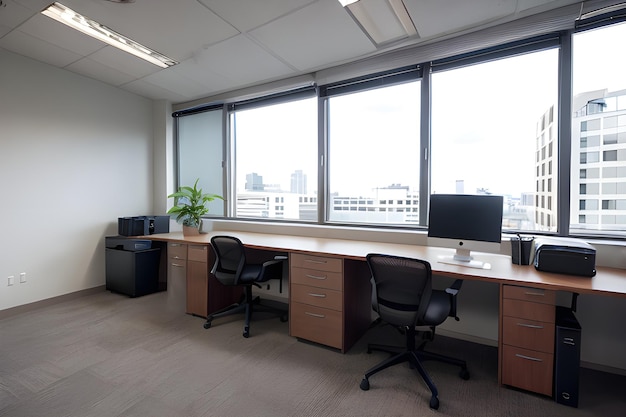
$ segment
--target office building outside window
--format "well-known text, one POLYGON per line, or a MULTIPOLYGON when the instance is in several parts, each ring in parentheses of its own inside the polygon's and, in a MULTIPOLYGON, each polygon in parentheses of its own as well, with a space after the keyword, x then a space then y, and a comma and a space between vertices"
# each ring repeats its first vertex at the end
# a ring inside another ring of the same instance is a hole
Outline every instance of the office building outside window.
POLYGON ((255 106, 233 111, 231 115, 231 141, 234 145, 234 179, 235 197, 234 216, 240 218, 260 218, 282 220, 317 221, 317 99, 307 98, 255 106))
POLYGON ((556 140, 557 136, 558 47, 546 50, 503 58, 481 63, 433 73, 432 82, 431 193, 495 194, 504 196, 503 230, 540 231, 556 231, 556 189, 551 184, 556 182, 557 164, 556 140))
POLYGON ((395 85, 330 97, 328 101, 328 176, 329 180, 328 201, 328 221, 344 223, 412 225, 419 224, 419 201, 418 197, 420 157, 420 80, 395 85))
POLYGON ((573 34, 573 78, 571 162, 572 166, 570 217, 570 234, 609 234, 626 231, 626 79, 623 75, 626 50, 615 47, 615 39, 626 39, 626 22, 573 34))

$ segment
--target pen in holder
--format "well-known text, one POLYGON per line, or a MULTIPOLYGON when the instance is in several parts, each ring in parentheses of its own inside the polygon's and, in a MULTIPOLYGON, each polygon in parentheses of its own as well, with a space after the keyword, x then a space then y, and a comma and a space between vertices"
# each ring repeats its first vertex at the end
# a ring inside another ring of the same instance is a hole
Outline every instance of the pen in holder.
POLYGON ((531 262, 531 256, 534 237, 523 237, 518 234, 510 239, 511 247, 511 256, 513 264, 524 265, 529 265, 531 262))

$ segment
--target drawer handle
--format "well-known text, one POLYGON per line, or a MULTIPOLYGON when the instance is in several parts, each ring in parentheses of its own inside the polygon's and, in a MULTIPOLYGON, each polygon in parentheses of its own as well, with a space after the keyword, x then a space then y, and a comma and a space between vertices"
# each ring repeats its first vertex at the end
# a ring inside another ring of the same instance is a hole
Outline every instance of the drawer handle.
POLYGON ((576 344, 573 338, 564 338, 563 341, 563 343, 568 345, 575 346, 576 344))
POLYGON ((170 243, 170 246, 173 247, 180 247, 181 245, 182 244, 174 243, 170 243))
POLYGON ((320 318, 325 318, 325 315, 321 314, 312 313, 308 312, 305 312, 305 314, 313 317, 320 318))
POLYGON ((542 329, 545 327, 540 325, 535 325, 523 323, 517 323, 518 326, 530 328, 537 329, 542 329))
POLYGON ((324 280, 328 277, 326 276, 318 276, 307 274, 306 273, 306 277, 309 278, 319 280, 324 280))
POLYGON ((175 263, 170 264, 174 267, 184 267, 184 265, 175 263))
POLYGON ((173 259, 182 259, 182 258, 176 255, 177 256, 173 256, 173 259))
POLYGON ((526 291, 525 294, 525 295, 534 296, 545 296, 545 293, 541 292, 526 291))
POLYGON ((321 298, 326 298, 326 294, 320 294, 312 293, 308 293, 309 296, 321 298))
POLYGON ((524 359, 538 362, 542 362, 542 359, 519 354, 517 354, 514 356, 524 359))
POLYGON ((321 260, 309 259, 305 259, 304 262, 319 264, 326 264, 327 262, 328 261, 321 260))

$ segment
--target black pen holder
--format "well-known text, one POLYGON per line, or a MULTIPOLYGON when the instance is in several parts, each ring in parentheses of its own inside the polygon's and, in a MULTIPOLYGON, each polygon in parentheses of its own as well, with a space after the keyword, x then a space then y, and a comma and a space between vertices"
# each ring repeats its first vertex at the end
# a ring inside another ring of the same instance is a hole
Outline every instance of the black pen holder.
POLYGON ((524 265, 530 265, 531 255, 534 239, 533 237, 527 237, 515 236, 510 239, 511 247, 511 256, 513 264, 524 265))

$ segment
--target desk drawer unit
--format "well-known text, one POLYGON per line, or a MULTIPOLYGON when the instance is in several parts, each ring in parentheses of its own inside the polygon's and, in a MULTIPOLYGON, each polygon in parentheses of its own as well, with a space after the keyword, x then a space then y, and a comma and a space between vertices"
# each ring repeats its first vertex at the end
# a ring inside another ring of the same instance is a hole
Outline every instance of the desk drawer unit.
POLYGON ((339 349, 343 352, 347 351, 360 336, 370 323, 370 292, 369 281, 366 263, 345 259, 297 253, 290 253, 290 332, 292 336, 322 344, 339 349))
POLYGON ((502 285, 500 353, 501 369, 501 380, 503 384, 551 396, 553 383, 554 345, 555 323, 555 292, 533 288, 502 285))

